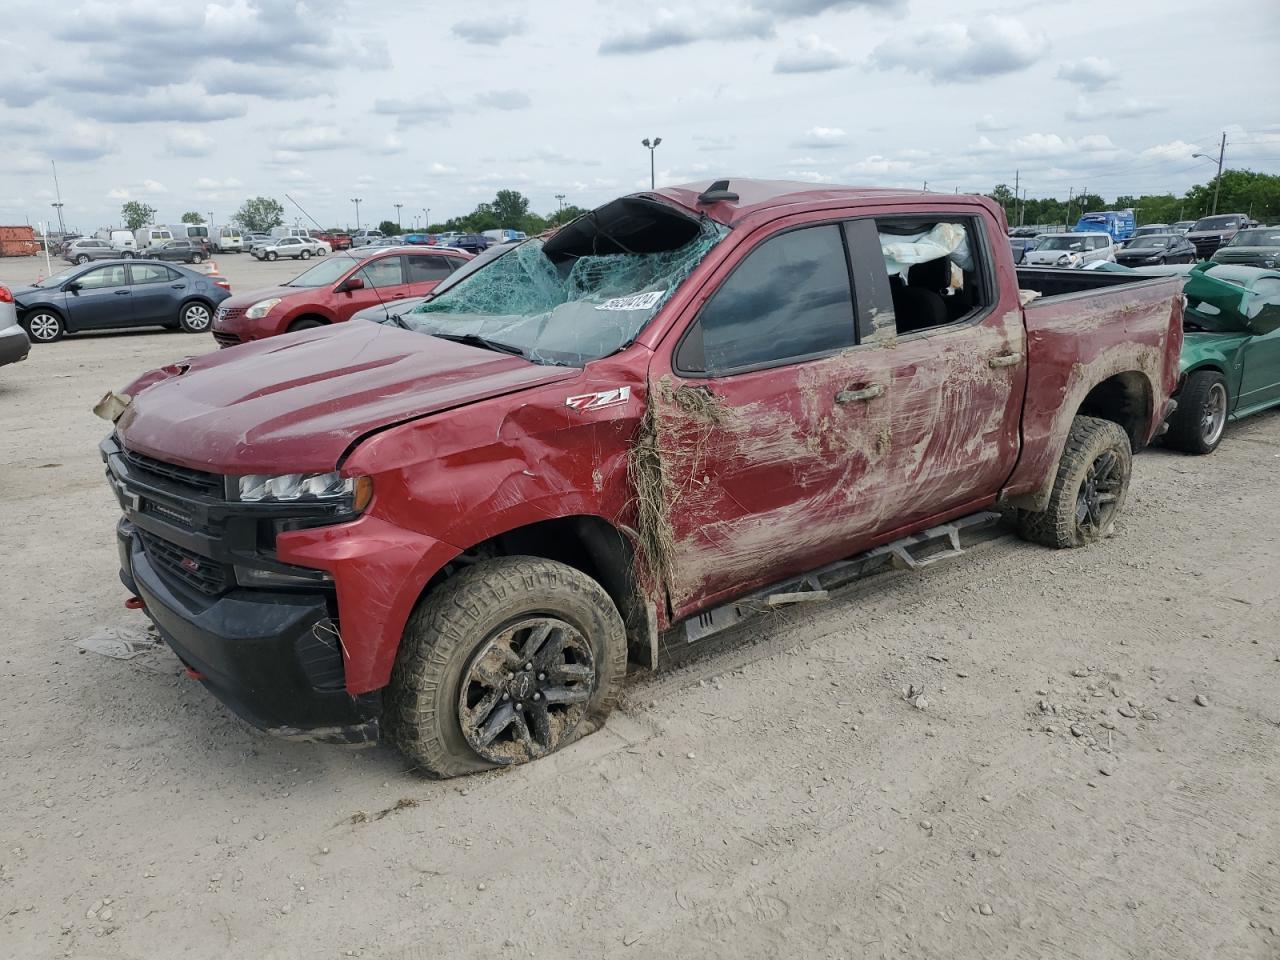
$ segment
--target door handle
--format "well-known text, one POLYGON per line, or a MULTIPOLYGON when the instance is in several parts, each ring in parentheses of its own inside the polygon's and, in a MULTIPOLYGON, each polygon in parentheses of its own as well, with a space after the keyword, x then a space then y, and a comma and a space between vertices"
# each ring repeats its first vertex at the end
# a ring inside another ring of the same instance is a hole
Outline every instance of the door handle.
POLYGON ((117 290, 113 293, 118 296, 127 295, 131 292, 125 288, 121 290, 117 290))
POLYGON ((862 389, 856 390, 841 390, 835 396, 835 401, 842 404, 851 402, 866 401, 882 396, 885 388, 880 384, 873 384, 862 389))
POLYGON ((1022 359, 1024 355, 1020 352, 1017 352, 1009 354, 990 357, 988 361, 990 367, 995 368, 1009 367, 1018 364, 1022 359))
POLYGON ((185 283, 176 283, 171 285, 171 289, 184 289, 186 285, 185 283))

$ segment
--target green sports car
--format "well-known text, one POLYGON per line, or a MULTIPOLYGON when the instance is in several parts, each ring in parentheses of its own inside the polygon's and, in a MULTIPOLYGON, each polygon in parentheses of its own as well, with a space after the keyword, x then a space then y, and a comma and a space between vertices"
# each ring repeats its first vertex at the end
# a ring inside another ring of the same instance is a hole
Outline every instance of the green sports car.
POLYGON ((1280 270, 1206 262, 1190 270, 1185 286, 1184 343, 1181 353, 1182 382, 1165 441, 1168 446, 1191 453, 1208 454, 1220 444, 1227 423, 1280 404, 1280 270))

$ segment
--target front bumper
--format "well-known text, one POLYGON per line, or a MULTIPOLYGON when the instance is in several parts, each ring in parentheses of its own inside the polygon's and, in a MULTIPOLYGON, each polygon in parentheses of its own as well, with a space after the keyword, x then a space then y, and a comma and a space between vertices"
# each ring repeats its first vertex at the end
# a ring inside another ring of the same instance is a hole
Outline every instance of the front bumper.
POLYGON ((332 616, 332 599, 323 592, 297 593, 287 591, 235 590, 214 599, 185 588, 161 575, 153 565, 135 526, 124 518, 117 524, 122 583, 144 601, 145 611, 178 657, 215 696, 248 722, 275 735, 293 739, 352 744, 376 740, 382 701, 378 692, 352 696, 345 688, 344 658, 332 616))
POLYGON ((26 359, 30 350, 30 342, 24 330, 16 326, 0 331, 0 366, 26 359))

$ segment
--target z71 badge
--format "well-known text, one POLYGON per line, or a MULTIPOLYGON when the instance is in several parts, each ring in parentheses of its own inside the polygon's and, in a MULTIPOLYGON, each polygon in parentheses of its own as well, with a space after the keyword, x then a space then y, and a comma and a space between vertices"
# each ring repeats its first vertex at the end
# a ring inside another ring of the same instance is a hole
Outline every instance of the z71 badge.
POLYGON ((573 396, 566 399, 566 406, 582 411, 593 410, 626 404, 630 398, 630 385, 603 391, 573 396))

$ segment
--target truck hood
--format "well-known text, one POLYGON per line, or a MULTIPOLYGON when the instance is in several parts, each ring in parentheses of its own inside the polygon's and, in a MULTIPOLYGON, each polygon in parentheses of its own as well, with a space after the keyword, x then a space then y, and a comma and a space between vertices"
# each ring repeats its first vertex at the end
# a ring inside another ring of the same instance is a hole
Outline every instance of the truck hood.
POLYGON ((271 298, 278 298, 284 300, 297 295, 307 293, 314 293, 317 288, 305 288, 280 286, 259 289, 245 293, 234 295, 223 302, 220 306, 245 309, 260 301, 271 298))
POLYGON ((357 321, 278 337, 208 354, 142 377, 126 390, 133 398, 116 424, 125 447, 163 461, 211 472, 229 474, 306 472, 334 470, 352 444, 373 431, 462 405, 577 376, 580 369, 540 365, 515 357, 378 324, 357 321))

